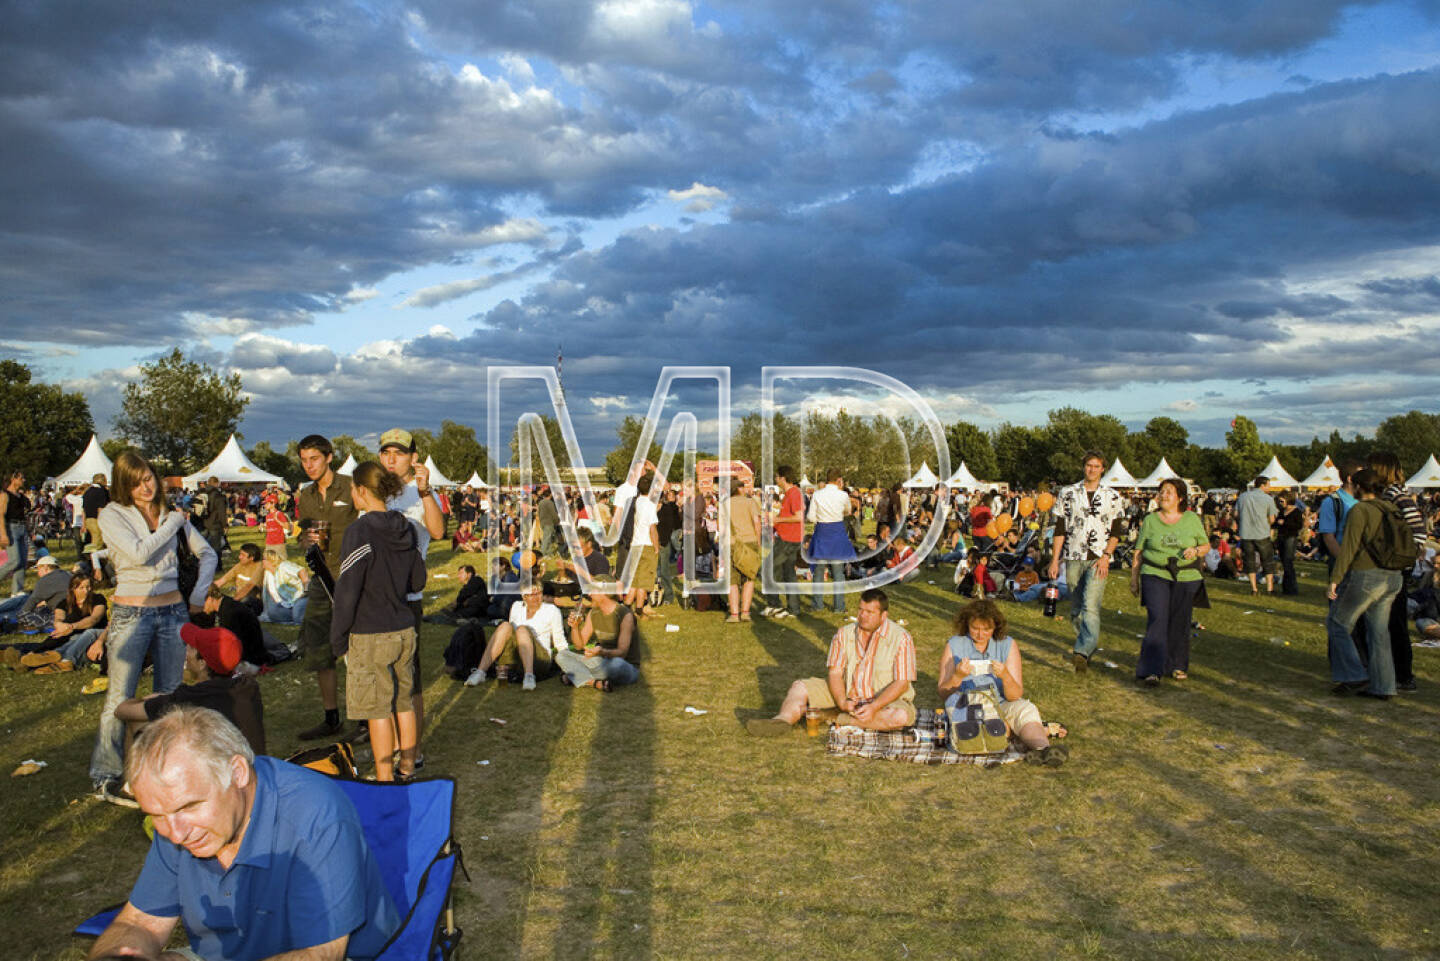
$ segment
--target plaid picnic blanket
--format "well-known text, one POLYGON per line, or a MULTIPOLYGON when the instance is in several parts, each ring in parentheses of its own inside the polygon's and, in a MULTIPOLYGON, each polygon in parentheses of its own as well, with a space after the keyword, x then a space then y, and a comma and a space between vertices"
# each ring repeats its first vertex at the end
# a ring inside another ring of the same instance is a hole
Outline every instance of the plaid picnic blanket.
POLYGON ((870 731, 851 726, 831 726, 825 747, 829 755, 895 760, 921 764, 964 764, 988 768, 1022 760, 1023 752, 1012 742, 1004 754, 985 756, 963 756, 949 749, 939 717, 934 710, 920 710, 914 726, 894 731, 870 731))

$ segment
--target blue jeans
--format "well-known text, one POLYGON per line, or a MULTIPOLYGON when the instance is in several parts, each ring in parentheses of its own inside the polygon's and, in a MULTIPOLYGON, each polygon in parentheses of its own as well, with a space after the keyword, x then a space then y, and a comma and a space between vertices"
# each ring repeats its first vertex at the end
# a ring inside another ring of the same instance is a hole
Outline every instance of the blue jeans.
POLYGON ((270 623, 300 625, 303 621, 305 612, 308 602, 308 597, 302 595, 296 599, 292 607, 287 608, 272 599, 267 591, 262 596, 264 608, 263 612, 270 623))
POLYGON ((180 627, 189 620, 188 607, 183 603, 158 607, 137 607, 117 604, 111 609, 107 642, 109 683, 90 765, 90 777, 95 781, 122 777, 124 723, 115 717, 114 711, 119 704, 135 695, 147 653, 152 657, 154 670, 154 693, 171 693, 182 681, 185 646, 179 635, 180 627))
POLYGON ((4 580, 5 576, 13 574, 12 595, 18 595, 24 592, 29 542, 28 529, 24 523, 9 522, 6 527, 10 543, 7 559, 0 567, 0 583, 4 580))
POLYGON ((555 663, 576 688, 597 680, 607 680, 616 687, 635 683, 639 677, 639 669, 621 657, 588 657, 569 648, 555 652, 555 663))
POLYGON ((77 632, 65 638, 58 648, 62 659, 77 667, 83 666, 88 660, 85 655, 91 644, 104 632, 97 627, 77 632))
POLYGON ((1071 621, 1076 633, 1074 651, 1089 659, 1097 648, 1101 625, 1100 617, 1106 580, 1096 576, 1095 568, 1096 562, 1068 559, 1065 563, 1065 577, 1070 596, 1072 614, 1071 621))
POLYGON ((811 606, 813 611, 823 610, 823 596, 824 588, 823 577, 824 571, 828 569, 831 574, 833 589, 833 610, 838 613, 845 613, 845 595, 839 585, 845 578, 846 561, 817 561, 812 562, 812 569, 814 578, 812 600, 811 606))
POLYGON ((1369 680, 1368 691, 1373 694, 1392 695, 1396 693, 1396 675, 1389 638, 1388 621, 1392 602, 1402 585, 1402 574, 1398 571, 1373 569, 1350 571, 1338 591, 1339 596, 1327 615, 1326 624, 1332 681, 1354 683, 1369 680), (1350 633, 1362 616, 1366 621, 1369 671, 1361 663, 1350 633))
POLYGON ((29 593, 17 592, 10 597, 0 602, 0 617, 4 617, 18 614, 29 597, 29 593))

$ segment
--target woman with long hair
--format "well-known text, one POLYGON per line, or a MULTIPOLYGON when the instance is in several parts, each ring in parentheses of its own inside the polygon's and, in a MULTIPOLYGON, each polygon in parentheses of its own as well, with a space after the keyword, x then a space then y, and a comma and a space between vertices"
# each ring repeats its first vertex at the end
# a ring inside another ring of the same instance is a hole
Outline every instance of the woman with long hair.
MULTIPOLYGON (((1427 535, 1425 519, 1413 497, 1407 493, 1405 486, 1406 477, 1395 454, 1389 451, 1373 451, 1367 458, 1367 466, 1377 474, 1384 487, 1380 497, 1394 505, 1402 513, 1423 558, 1427 535)), ((1417 689, 1413 668, 1413 653, 1410 639, 1407 594, 1403 584, 1412 572, 1406 571, 1402 573, 1402 583, 1391 603, 1388 619, 1389 641, 1395 674, 1396 690, 1409 693, 1417 689)))
POLYGON ((98 522, 116 578, 106 649, 108 657, 108 689, 89 770, 98 798, 127 803, 119 791, 122 776, 124 724, 113 714, 118 704, 134 696, 147 654, 154 664, 154 693, 170 693, 181 683, 186 649, 179 632, 191 613, 201 611, 217 565, 217 556, 202 534, 189 523, 183 512, 170 509, 156 472, 139 452, 129 448, 114 459, 109 503, 99 511, 98 522), (196 582, 188 599, 179 590, 181 541, 198 563, 196 582))
POLYGON ((359 464, 352 474, 354 506, 363 514, 347 528, 342 539, 340 568, 336 575, 330 638, 335 655, 347 658, 346 711, 350 719, 367 721, 378 781, 407 780, 414 773, 418 730, 411 696, 417 639, 414 616, 406 596, 424 589, 426 571, 411 521, 402 513, 386 509, 386 503, 403 491, 403 481, 376 461, 359 464), (398 739, 399 765, 394 762, 398 739))

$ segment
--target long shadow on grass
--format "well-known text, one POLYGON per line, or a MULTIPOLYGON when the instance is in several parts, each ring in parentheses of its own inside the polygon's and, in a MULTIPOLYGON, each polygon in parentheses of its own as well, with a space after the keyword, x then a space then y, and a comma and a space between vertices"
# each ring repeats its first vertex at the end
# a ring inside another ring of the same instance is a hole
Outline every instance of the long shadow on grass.
POLYGON ((588 763, 576 833, 567 861, 563 886, 566 896, 554 948, 555 959, 584 959, 597 956, 648 960, 653 952, 653 887, 652 838, 656 805, 654 696, 643 676, 639 683, 604 695, 578 690, 575 697, 601 697, 588 763))

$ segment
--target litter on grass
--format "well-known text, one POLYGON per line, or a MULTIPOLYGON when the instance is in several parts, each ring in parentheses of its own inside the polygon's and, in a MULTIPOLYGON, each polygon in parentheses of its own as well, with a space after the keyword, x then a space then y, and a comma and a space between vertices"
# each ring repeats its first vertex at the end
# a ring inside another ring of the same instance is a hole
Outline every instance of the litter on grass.
POLYGON ((488 766, 491 762, 488 760, 481 760, 476 762, 478 766, 488 766))
POLYGON ((666 633, 678 633, 681 627, 677 624, 670 623, 665 626, 666 633))
POLYGON ((1103 662, 1106 667, 1110 669, 1118 669, 1118 664, 1112 661, 1106 661, 1103 662))
POLYGON ((504 726, 507 724, 507 720, 495 717, 490 717, 489 720, 493 723, 500 726, 504 726))
POLYGON ((699 709, 689 705, 686 705, 683 710, 686 713, 696 716, 700 716, 708 714, 708 710, 699 709))
POLYGON ((47 762, 31 759, 27 759, 18 766, 11 774, 12 777, 19 777, 31 775, 37 773, 47 766, 47 762))

